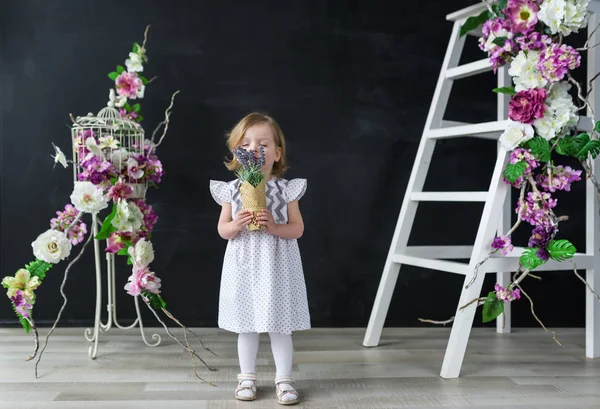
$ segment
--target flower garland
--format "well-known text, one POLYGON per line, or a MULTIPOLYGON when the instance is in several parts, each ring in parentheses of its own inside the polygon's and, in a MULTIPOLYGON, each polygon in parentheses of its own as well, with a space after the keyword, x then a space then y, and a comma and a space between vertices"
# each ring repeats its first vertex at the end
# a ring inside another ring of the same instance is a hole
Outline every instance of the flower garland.
MULTIPOLYGON (((577 249, 569 240, 557 238, 560 222, 566 220, 566 216, 558 217, 555 213, 558 202, 552 195, 558 191, 570 191, 571 184, 581 180, 582 171, 554 163, 559 156, 570 156, 578 160, 600 193, 600 188, 592 172, 592 161, 600 152, 598 137, 600 122, 596 122, 593 132, 574 134, 579 118, 578 111, 590 106, 570 72, 580 66, 581 58, 579 51, 586 50, 587 46, 577 49, 563 43, 564 37, 587 26, 589 14, 587 8, 589 0, 503 0, 486 3, 489 8, 477 16, 469 17, 461 28, 460 36, 482 25, 482 36, 479 40, 479 46, 488 56, 495 73, 499 67, 506 65, 514 86, 497 88, 492 91, 510 95, 508 125, 499 140, 502 147, 511 154, 503 173, 503 181, 520 190, 520 196, 516 206, 517 221, 508 232, 493 239, 490 253, 478 264, 468 288, 475 280, 478 268, 499 250, 504 256, 515 249, 510 238, 521 222, 530 223, 532 230, 527 247, 520 256, 519 267, 513 280, 506 288, 497 283, 487 296, 474 299, 460 308, 476 303, 483 306, 483 322, 489 322, 503 313, 505 302, 517 301, 523 295, 529 299, 533 311, 533 302, 520 284, 535 269, 550 259, 562 261, 572 258, 577 249), (582 106, 578 108, 569 94, 572 84, 577 87, 582 106)), ((574 268, 575 272, 600 301, 600 298, 574 268)), ((420 319, 424 322, 449 323, 452 319, 441 322, 420 319)), ((546 329, 534 313, 536 320, 546 329)))
MULTIPOLYGON (((197 377, 195 358, 199 358, 209 370, 214 370, 196 354, 187 341, 187 332, 191 333, 202 343, 198 337, 166 310, 166 303, 160 294, 161 280, 149 267, 155 256, 150 234, 158 220, 156 212, 145 200, 134 195, 133 185, 156 186, 161 183, 164 172, 162 164, 155 153, 166 133, 174 97, 178 91, 171 98, 171 104, 165 112, 165 117, 154 133, 164 124, 163 136, 157 145, 151 140, 142 141, 143 146, 124 147, 111 135, 96 134, 93 129, 84 129, 76 133, 73 138, 74 153, 79 159, 77 181, 70 197, 71 201, 50 220, 50 228, 38 236, 31 244, 35 260, 17 271, 15 275, 4 277, 2 282, 19 320, 27 333, 33 329, 35 336, 35 351, 29 359, 35 358, 39 346, 37 330, 33 318, 33 310, 36 299, 35 291, 42 283, 47 272, 55 265, 69 257, 73 248, 83 242, 89 228, 81 219, 86 214, 96 215, 113 203, 112 210, 105 218, 99 231, 93 238, 109 242, 104 252, 126 256, 133 270, 124 288, 132 296, 140 295, 170 336, 190 352, 194 361, 194 371, 197 377), (160 310, 184 329, 186 346, 174 337, 154 310, 160 310)), ((140 75, 148 59, 145 48, 147 29, 141 46, 136 42, 125 63, 126 69, 120 65, 107 76, 114 81, 114 88, 110 89, 107 107, 118 109, 123 121, 143 122, 140 103, 130 105, 129 101, 143 98, 146 85, 151 81, 140 75)), ((67 267, 61 290, 64 300, 63 305, 46 341, 56 326, 67 301, 66 297, 62 291, 67 278, 68 271, 81 255, 92 237, 90 233, 79 254, 67 267)), ((66 168, 69 162, 61 149, 53 143, 55 152, 53 161, 66 168)))

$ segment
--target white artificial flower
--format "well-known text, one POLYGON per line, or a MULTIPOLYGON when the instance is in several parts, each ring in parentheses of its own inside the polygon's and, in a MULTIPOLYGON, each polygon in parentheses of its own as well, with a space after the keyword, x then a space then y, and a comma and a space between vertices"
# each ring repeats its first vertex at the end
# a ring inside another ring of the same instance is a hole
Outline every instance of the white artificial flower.
POLYGON ((138 266, 143 267, 147 267, 154 259, 154 254, 153 247, 152 243, 143 238, 136 243, 136 245, 128 248, 128 252, 130 256, 133 263, 138 266))
POLYGON ((60 163, 64 168, 68 168, 67 160, 65 155, 60 148, 53 143, 52 144, 55 150, 55 155, 50 155, 54 159, 55 165, 54 165, 55 167, 57 163, 60 163))
POLYGON ((85 144, 88 149, 92 154, 100 157, 104 159, 105 155, 101 148, 97 143, 94 137, 88 137, 85 142, 85 144))
POLYGON ((538 14, 538 19, 548 26, 553 34, 559 33, 565 36, 577 31, 587 25, 589 16, 587 10, 589 0, 546 0, 541 5, 538 14))
POLYGON ((108 155, 108 159, 118 171, 122 169, 127 165, 128 157, 129 159, 129 154, 126 148, 120 148, 111 151, 108 155))
POLYGON ((136 53, 130 52, 129 55, 129 59, 126 60, 125 63, 127 67, 128 72, 142 72, 143 70, 143 66, 141 57, 136 53))
POLYGON ((144 174, 143 170, 139 169, 139 165, 136 159, 130 157, 127 162, 128 172, 129 176, 136 180, 141 178, 144 174))
POLYGON ((107 201, 103 193, 103 190, 92 183, 88 181, 84 181, 80 182, 76 182, 73 193, 69 196, 76 209, 82 212, 90 213, 94 214, 107 207, 108 205, 107 201))
POLYGON ((117 204, 115 217, 112 219, 111 224, 121 232, 135 232, 141 228, 143 221, 143 214, 136 204, 123 199, 121 199, 117 204))
MULTIPOLYGON (((489 35, 484 45, 484 51, 488 52, 492 51, 498 47, 498 45, 492 42, 497 38, 502 37, 512 38, 513 34, 507 30, 503 28, 495 32, 490 31, 489 35)), ((511 50, 506 50, 509 51, 511 50)))
POLYGON ((49 263, 56 264, 70 255, 72 245, 64 232, 50 229, 39 235, 35 241, 31 243, 33 250, 34 256, 39 259, 49 263))
POLYGON ((548 140, 561 135, 569 128, 577 125, 579 118, 577 112, 577 108, 568 92, 572 85, 566 81, 563 81, 552 84, 545 102, 546 109, 543 118, 537 119, 533 124, 537 133, 541 136, 548 140))
POLYGON ((537 67, 540 56, 540 51, 529 50, 527 54, 521 50, 511 63, 508 73, 512 77, 515 84, 515 89, 517 92, 532 88, 539 88, 543 87, 547 84, 547 80, 543 78, 537 67))
POLYGON ((100 143, 99 147, 103 149, 106 148, 117 149, 119 146, 119 141, 114 138, 115 137, 111 135, 107 135, 99 138, 100 143))
POLYGON ((107 104, 108 107, 115 108, 115 107, 120 108, 124 106, 126 104, 127 100, 126 96, 117 96, 117 95, 114 89, 110 89, 109 94, 109 100, 107 104))
POLYGON ((509 124, 507 128, 504 132, 500 137, 500 141, 504 149, 508 151, 512 151, 514 149, 520 144, 533 138, 534 136, 534 131, 531 125, 509 120, 509 124))
POLYGON ((137 98, 143 98, 144 96, 145 89, 145 85, 142 84, 140 88, 137 93, 137 98))

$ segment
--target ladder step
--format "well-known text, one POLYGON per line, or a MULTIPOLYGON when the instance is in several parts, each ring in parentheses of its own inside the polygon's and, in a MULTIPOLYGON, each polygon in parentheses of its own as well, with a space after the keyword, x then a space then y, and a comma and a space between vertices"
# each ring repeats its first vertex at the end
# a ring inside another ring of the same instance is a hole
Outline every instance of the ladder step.
POLYGON ((481 134, 498 133, 499 138, 500 133, 504 131, 508 125, 508 120, 503 120, 501 121, 494 121, 482 123, 464 125, 442 128, 428 130, 426 134, 428 138, 436 139, 457 137, 462 136, 477 135, 481 134))
POLYGON ((451 68, 446 71, 446 78, 453 80, 469 77, 485 72, 492 71, 493 68, 490 64, 489 59, 484 59, 477 61, 451 68))
POLYGON ((445 202, 486 202, 488 195, 488 191, 467 191, 465 192, 413 192, 410 197, 411 200, 416 201, 445 202))
POLYGON ((396 263, 415 266, 425 268, 453 273, 457 274, 466 275, 468 267, 468 264, 436 259, 424 258, 416 257, 403 254, 398 254, 393 256, 392 257, 392 261, 396 263))

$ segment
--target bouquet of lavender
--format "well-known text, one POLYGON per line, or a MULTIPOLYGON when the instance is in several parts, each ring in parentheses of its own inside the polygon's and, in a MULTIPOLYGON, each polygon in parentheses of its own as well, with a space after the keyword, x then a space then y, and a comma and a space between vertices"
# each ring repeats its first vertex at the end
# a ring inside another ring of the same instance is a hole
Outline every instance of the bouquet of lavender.
POLYGON ((256 217, 259 211, 266 208, 266 184, 265 175, 262 170, 265 162, 263 147, 259 148, 259 155, 258 159, 253 151, 246 150, 242 147, 238 147, 232 152, 241 166, 235 172, 241 182, 240 189, 243 209, 253 211, 253 216, 252 221, 247 228, 251 231, 264 230, 265 226, 260 224, 256 217))

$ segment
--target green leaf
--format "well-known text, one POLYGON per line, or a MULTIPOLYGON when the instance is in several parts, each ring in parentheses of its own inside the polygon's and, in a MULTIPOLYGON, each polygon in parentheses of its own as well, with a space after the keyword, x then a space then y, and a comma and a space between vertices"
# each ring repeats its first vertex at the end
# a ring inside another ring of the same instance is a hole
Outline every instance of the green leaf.
POLYGON ((513 95, 516 93, 514 87, 510 86, 512 87, 507 87, 495 88, 492 90, 493 92, 506 94, 513 95))
POLYGON ((117 65, 116 69, 118 74, 122 74, 125 70, 125 68, 123 66, 119 65, 117 65))
POLYGON ((162 298, 161 296, 157 294, 151 293, 143 289, 142 294, 142 295, 147 298, 150 304, 154 309, 159 310, 163 308, 166 308, 166 302, 162 298))
POLYGON ((147 85, 148 83, 148 79, 145 77, 141 75, 139 75, 139 77, 142 81, 143 85, 147 85))
POLYGON ((576 251, 575 247, 572 243, 567 240, 561 239, 563 240, 551 240, 547 247, 551 258, 558 261, 563 261, 567 259, 572 258, 576 251))
POLYGON ((141 107, 139 103, 137 103, 133 105, 132 109, 137 113, 140 111, 141 107))
POLYGON ((499 8, 502 10, 507 7, 507 1, 509 0, 500 0, 498 4, 499 8))
POLYGON ((128 249, 128 247, 127 247, 120 249, 117 254, 118 255, 120 255, 129 256, 128 249))
POLYGON ((540 259, 536 254, 536 253, 539 248, 528 248, 524 250, 520 258, 520 261, 523 266, 529 270, 533 270, 544 263, 544 260, 540 259))
POLYGON ((110 181, 112 185, 114 185, 118 182, 118 178, 115 176, 114 176, 110 178, 110 181))
POLYGON ((600 132, 600 121, 599 121, 595 123, 595 127, 594 128, 596 132, 600 132))
POLYGON ((594 159, 600 152, 600 141, 596 140, 590 140, 589 134, 582 133, 571 139, 571 154, 577 158, 577 159, 584 160, 587 158, 588 152, 594 159))
POLYGON ((118 77, 118 73, 116 72, 110 72, 108 75, 109 78, 114 81, 118 77))
POLYGON ((565 156, 569 156, 571 147, 570 145, 570 141, 569 137, 563 137, 558 140, 558 143, 555 148, 555 152, 556 152, 561 155, 565 156))
POLYGON ((116 214, 117 206, 114 202, 113 207, 111 212, 105 219, 99 232, 95 237, 95 239, 102 240, 108 239, 113 232, 117 230, 111 223, 116 214))
POLYGON ((130 104, 128 103, 127 102, 124 106, 124 108, 125 108, 127 112, 131 112, 132 110, 132 108, 130 104))
POLYGON ((136 41, 133 45, 132 53, 133 51, 133 53, 137 53, 140 47, 138 43, 136 41))
POLYGON ((142 115, 138 115, 136 119, 138 123, 139 122, 141 122, 145 119, 144 118, 142 115))
POLYGON ((528 142, 528 145, 531 150, 533 155, 541 162, 548 162, 551 157, 550 145, 548 141, 542 137, 539 136, 532 139, 528 142))
POLYGON ((504 312, 504 301, 498 299, 495 292, 489 292, 487 298, 484 303, 482 313, 482 320, 484 323, 489 322, 497 318, 500 314, 504 312))
POLYGON ((32 277, 37 276, 42 281, 45 277, 46 273, 49 269, 53 267, 53 264, 46 262, 42 260, 37 259, 34 261, 24 266, 30 273, 32 277))
POLYGON ((25 330, 26 333, 29 333, 31 329, 30 323, 20 314, 17 312, 15 304, 11 302, 14 311, 21 324, 25 330))
POLYGON ((503 47, 505 42, 507 39, 507 37, 505 36, 501 37, 496 37, 492 42, 497 45, 501 47, 503 47))
POLYGON ((514 164, 508 163, 503 173, 504 176, 510 183, 514 183, 524 172, 527 167, 527 163, 522 161, 514 164))
POLYGON ((491 13, 487 9, 477 16, 473 16, 469 17, 461 27, 460 32, 460 37, 473 30, 483 24, 489 19, 493 17, 491 13))

